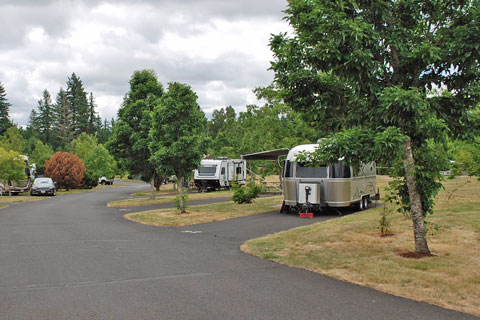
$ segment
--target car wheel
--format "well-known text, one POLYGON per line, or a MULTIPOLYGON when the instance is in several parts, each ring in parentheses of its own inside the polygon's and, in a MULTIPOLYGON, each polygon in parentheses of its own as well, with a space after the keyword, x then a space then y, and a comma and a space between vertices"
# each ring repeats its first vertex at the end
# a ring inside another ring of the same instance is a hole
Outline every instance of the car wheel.
POLYGON ((102 182, 101 180, 101 184, 104 185, 107 183, 103 180, 102 182))

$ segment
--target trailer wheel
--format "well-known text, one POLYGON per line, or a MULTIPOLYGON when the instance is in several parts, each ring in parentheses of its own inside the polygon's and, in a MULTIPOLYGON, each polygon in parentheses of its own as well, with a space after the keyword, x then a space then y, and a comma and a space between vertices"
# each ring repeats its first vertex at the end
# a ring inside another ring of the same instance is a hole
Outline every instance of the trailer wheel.
POLYGON ((360 201, 357 205, 358 210, 361 211, 367 210, 366 209, 366 197, 362 196, 360 201))
POLYGON ((363 203, 363 210, 369 209, 368 208, 369 200, 368 196, 364 196, 362 199, 363 203))

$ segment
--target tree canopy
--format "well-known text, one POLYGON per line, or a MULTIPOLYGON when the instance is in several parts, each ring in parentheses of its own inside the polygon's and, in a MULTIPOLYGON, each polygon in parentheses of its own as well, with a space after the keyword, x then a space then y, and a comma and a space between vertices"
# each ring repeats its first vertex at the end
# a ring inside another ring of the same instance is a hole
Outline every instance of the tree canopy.
POLYGON ((156 174, 155 166, 150 162, 151 153, 149 147, 150 140, 149 133, 151 126, 151 114, 154 108, 159 102, 163 94, 163 86, 158 82, 156 74, 151 70, 142 70, 140 71, 135 71, 130 80, 130 90, 125 97, 122 105, 118 112, 118 119, 115 124, 111 137, 107 143, 107 147, 112 153, 118 161, 121 167, 128 171, 133 175, 140 175, 144 181, 152 181, 152 187, 153 187, 156 174))
POLYGON ((150 133, 151 142, 149 146, 152 154, 151 159, 155 165, 156 169, 162 174, 167 175, 175 174, 179 182, 180 204, 181 212, 185 213, 182 191, 183 178, 191 173, 200 163, 201 158, 206 151, 205 138, 205 132, 207 121, 203 112, 197 102, 197 96, 188 85, 173 82, 169 84, 167 93, 163 95, 158 105, 154 108, 153 117, 152 129, 150 133))
POLYGON ((444 152, 448 135, 465 138, 474 136, 479 123, 474 110, 478 105, 480 94, 480 43, 477 38, 480 33, 480 1, 457 1, 439 2, 406 0, 386 2, 344 1, 305 1, 290 0, 286 13, 286 19, 294 30, 293 35, 281 34, 273 37, 270 44, 275 58, 271 67, 275 73, 275 85, 281 98, 299 112, 322 133, 331 135, 330 139, 326 139, 316 154, 320 161, 333 161, 340 156, 350 156, 349 160, 354 162, 393 159, 396 175, 402 178, 396 185, 396 195, 401 198, 404 210, 411 211, 413 220, 416 252, 429 254, 423 218, 426 213, 432 212, 434 196, 440 187, 438 169, 445 164, 444 152))

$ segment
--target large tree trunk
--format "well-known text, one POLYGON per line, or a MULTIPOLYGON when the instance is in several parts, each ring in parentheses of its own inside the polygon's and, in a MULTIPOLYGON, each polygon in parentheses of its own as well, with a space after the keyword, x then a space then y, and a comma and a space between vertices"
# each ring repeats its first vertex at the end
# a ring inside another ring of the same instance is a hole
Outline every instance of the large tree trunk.
POLYGON ((183 176, 178 176, 177 174, 177 179, 179 195, 179 204, 182 215, 184 213, 186 213, 184 201, 183 194, 183 176))
POLYGON ((416 187, 416 177, 414 169, 415 164, 410 139, 406 138, 403 142, 404 147, 403 156, 403 161, 407 186, 410 200, 415 246, 416 253, 426 254, 430 254, 427 242, 421 198, 421 196, 416 187))
POLYGON ((156 198, 155 195, 155 174, 153 174, 151 178, 151 199, 155 199, 156 198))

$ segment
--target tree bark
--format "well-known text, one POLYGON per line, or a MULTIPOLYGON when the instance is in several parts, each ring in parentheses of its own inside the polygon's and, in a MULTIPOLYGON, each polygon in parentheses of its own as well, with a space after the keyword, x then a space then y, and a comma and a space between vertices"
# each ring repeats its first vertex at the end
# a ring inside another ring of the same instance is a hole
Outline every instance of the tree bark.
POLYGON ((421 196, 416 187, 415 163, 412 150, 410 138, 407 137, 403 142, 404 147, 403 154, 403 161, 407 186, 409 195, 411 209, 415 246, 415 252, 423 254, 430 254, 427 242, 423 211, 421 199, 421 196))
POLYGON ((177 175, 177 179, 179 195, 179 204, 182 215, 184 213, 186 213, 184 201, 183 196, 183 177, 177 175))
POLYGON ((155 199, 156 198, 155 195, 155 174, 153 174, 151 178, 151 199, 155 199))

